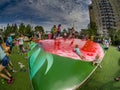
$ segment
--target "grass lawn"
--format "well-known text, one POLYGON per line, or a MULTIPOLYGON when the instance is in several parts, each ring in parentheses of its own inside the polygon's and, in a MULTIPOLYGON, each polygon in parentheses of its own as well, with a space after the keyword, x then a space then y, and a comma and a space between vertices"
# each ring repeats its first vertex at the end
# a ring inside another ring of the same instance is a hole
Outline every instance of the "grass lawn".
POLYGON ((10 56, 10 59, 12 62, 14 66, 13 68, 18 71, 16 73, 12 73, 13 77, 14 77, 14 81, 12 85, 11 83, 10 85, 5 82, 7 81, 3 81, 4 80, 0 78, 0 90, 32 90, 32 86, 29 78, 29 70, 28 65, 29 67, 29 61, 24 58, 26 55, 21 55, 17 53, 16 47, 13 48, 13 52, 10 56), (24 64, 26 69, 28 70, 26 72, 22 71, 20 71, 20 67, 18 63, 19 62, 20 62, 24 64), (2 82, 3 82, 5 83, 3 84, 2 82))
POLYGON ((120 81, 118 82, 114 81, 114 78, 118 76, 120 76, 120 52, 118 52, 116 47, 110 47, 110 48, 107 52, 102 62, 102 70, 101 68, 97 68, 97 69, 94 73, 88 80, 88 81, 85 82, 87 83, 83 83, 85 84, 81 86, 78 90, 120 90, 120 81))
MULTIPOLYGON (((102 70, 101 68, 97 68, 97 69, 93 74, 82 86, 77 89, 79 90, 120 90, 120 82, 118 82, 114 81, 114 77, 119 76, 120 76, 120 51, 119 53, 116 49, 116 47, 110 47, 110 48, 107 52, 102 62, 102 70)), ((13 75, 15 79, 13 84, 9 85, 8 85, 5 80, 4 82, 2 78, 0 78, 0 90, 32 90, 32 87, 31 82, 29 78, 29 69, 28 67, 29 61, 24 58, 27 55, 23 55, 17 54, 16 47, 13 48, 14 54, 13 52, 10 56, 10 60, 11 59, 14 65, 14 69, 18 71, 16 73, 12 73, 12 75, 13 75), (19 68, 18 62, 22 62, 25 66, 27 70, 26 72, 22 71, 20 71, 20 66, 19 68), (2 83, 3 81, 4 83, 4 84, 2 83)))

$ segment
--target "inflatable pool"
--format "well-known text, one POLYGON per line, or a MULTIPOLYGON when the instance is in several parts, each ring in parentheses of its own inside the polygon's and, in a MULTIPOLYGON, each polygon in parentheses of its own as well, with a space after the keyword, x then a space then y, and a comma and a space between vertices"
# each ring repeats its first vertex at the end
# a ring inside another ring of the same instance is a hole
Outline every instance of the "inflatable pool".
POLYGON ((95 60, 96 55, 99 54, 101 59, 104 57, 104 53, 103 50, 99 44, 89 40, 85 41, 86 40, 74 39, 64 39, 60 38, 55 40, 48 39, 50 40, 37 40, 37 42, 31 43, 30 47, 31 49, 28 54, 28 55, 30 62, 30 76, 33 86, 34 90, 73 90, 77 88, 85 82, 92 74, 95 71, 96 67, 97 66, 93 66, 91 62, 94 60, 95 60), (81 60, 81 59, 73 50, 76 44, 80 47, 79 48, 84 56, 85 58, 85 60, 81 60))

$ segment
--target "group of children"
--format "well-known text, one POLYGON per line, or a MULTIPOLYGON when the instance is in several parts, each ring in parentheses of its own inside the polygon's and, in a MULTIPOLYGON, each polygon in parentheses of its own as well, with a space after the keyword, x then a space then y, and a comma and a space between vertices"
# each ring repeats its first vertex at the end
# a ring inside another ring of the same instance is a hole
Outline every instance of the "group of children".
MULTIPOLYGON (((5 42, 7 43, 3 42, 3 41, 1 37, 0 38, 0 76, 7 80, 7 81, 9 84, 13 82, 14 78, 13 77, 8 71, 6 68, 8 66, 9 66, 10 61, 9 56, 8 56, 12 49, 12 43, 11 45, 12 39, 10 38, 7 39, 9 40, 5 42), (6 75, 1 72, 4 71, 6 72, 6 75)), ((17 40, 16 38, 16 43, 15 43, 17 47, 21 48, 20 49, 20 52, 24 53, 25 52, 26 52, 23 46, 23 44, 24 40, 23 42, 24 37, 21 33, 20 36, 17 40)), ((85 60, 86 59, 80 50, 79 45, 76 44, 74 47, 74 50, 73 51, 79 56, 81 60, 85 60)), ((102 68, 101 63, 101 59, 98 53, 95 58, 95 60, 93 60, 92 65, 97 65, 101 68, 102 68)), ((104 49, 108 49, 109 46, 107 41, 105 41, 104 45, 106 45, 106 48, 104 49)), ((120 77, 118 77, 114 79, 117 81, 120 81, 120 77)), ((37 38, 40 37, 41 39, 41 35, 39 33, 35 36, 39 35, 38 36, 37 38)), ((58 34, 60 34, 60 29, 61 25, 59 25, 59 29, 58 34)), ((18 64, 22 66, 22 64, 20 63, 18 64)), ((54 34, 56 35, 55 32, 54 34)))
MULTIPOLYGON (((94 65, 92 66, 97 65, 101 68, 102 68, 101 61, 101 59, 98 53, 95 58, 95 60, 93 60, 92 65, 94 65)), ((74 50, 77 55, 80 56, 81 59, 84 60, 85 60, 85 58, 82 54, 80 50, 78 45, 75 45, 74 50)), ((117 77, 113 79, 116 81, 120 81, 120 76, 117 77)), ((106 46, 105 50, 108 50, 109 46, 106 46)), ((104 43, 107 44, 108 44, 108 42, 104 43)))
MULTIPOLYGON (((14 81, 14 79, 12 75, 10 74, 9 70, 13 72, 17 72, 17 71, 13 69, 13 65, 10 59, 9 60, 9 55, 10 55, 12 51, 12 48, 15 44, 17 48, 17 49, 19 52, 20 53, 24 53, 28 51, 24 49, 23 45, 24 43, 23 44, 24 40, 23 41, 24 37, 21 33, 19 37, 20 38, 18 38, 14 40, 13 40, 11 36, 7 37, 6 42, 1 36, 0 39, 0 75, 3 79, 7 80, 7 83, 10 84, 14 81)), ((19 63, 17 63, 21 66, 23 64, 19 63)))
MULTIPOLYGON (((92 65, 97 65, 101 68, 102 68, 101 63, 101 59, 99 54, 97 54, 95 58, 95 60, 93 60, 92 65)), ((85 58, 80 50, 78 45, 75 45, 74 50, 75 53, 83 60, 87 59, 85 58)))

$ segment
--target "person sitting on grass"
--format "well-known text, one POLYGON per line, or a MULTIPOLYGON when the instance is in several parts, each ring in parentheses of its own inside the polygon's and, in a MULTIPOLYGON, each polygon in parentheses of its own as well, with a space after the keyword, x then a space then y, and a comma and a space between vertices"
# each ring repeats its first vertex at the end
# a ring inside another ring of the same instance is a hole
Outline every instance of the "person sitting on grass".
POLYGON ((85 58, 82 54, 80 50, 78 45, 75 45, 74 51, 80 58, 85 60, 85 58))
POLYGON ((13 78, 11 74, 10 74, 6 68, 9 63, 9 58, 6 54, 2 48, 1 43, 2 45, 2 38, 0 38, 0 76, 5 79, 7 80, 8 84, 11 84, 13 82, 13 78), (2 73, 3 69, 5 71, 7 75, 6 75, 2 73))
POLYGON ((100 56, 97 54, 94 61, 93 60, 92 65, 99 65, 100 68, 102 68, 100 56))

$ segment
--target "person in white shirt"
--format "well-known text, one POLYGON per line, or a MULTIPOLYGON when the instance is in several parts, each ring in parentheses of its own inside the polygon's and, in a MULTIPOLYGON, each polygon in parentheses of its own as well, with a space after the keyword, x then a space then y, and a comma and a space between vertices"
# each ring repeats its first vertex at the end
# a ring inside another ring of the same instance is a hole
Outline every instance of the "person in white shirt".
POLYGON ((21 53, 25 52, 24 51, 24 47, 23 46, 24 42, 24 38, 23 34, 20 34, 20 37, 18 39, 20 52, 21 53))

